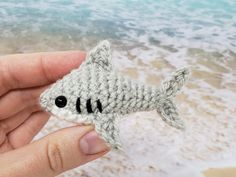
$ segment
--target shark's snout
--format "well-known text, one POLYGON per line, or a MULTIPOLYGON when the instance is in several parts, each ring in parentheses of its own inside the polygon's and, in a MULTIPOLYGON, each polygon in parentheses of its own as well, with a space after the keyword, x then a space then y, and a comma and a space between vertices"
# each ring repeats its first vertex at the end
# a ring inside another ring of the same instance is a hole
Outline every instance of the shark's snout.
POLYGON ((42 94, 39 99, 39 103, 42 108, 45 109, 47 108, 48 101, 47 100, 43 94, 42 94))

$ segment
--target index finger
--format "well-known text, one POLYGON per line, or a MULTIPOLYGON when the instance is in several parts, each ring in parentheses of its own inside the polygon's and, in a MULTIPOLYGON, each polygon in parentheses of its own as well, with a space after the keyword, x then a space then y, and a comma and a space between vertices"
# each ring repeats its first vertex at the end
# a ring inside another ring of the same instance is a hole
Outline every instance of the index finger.
POLYGON ((73 69, 79 67, 82 62, 86 56, 85 52, 77 51, 67 51, 63 52, 52 52, 44 53, 22 54, 4 56, 0 57, 0 96, 12 89, 40 86, 52 83, 63 76, 68 73, 73 69))

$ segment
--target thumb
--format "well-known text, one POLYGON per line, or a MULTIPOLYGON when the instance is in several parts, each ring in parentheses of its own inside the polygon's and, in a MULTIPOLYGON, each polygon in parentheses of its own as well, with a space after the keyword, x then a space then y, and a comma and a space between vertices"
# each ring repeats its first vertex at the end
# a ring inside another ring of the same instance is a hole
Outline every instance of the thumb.
POLYGON ((76 126, 74 127, 66 128, 53 133, 47 136, 40 140, 34 142, 24 147, 5 153, 0 156, 0 176, 33 176, 38 177, 42 176, 44 177, 57 175, 67 170, 74 168, 97 158, 100 157, 109 151, 109 149, 103 140, 99 138, 97 133, 93 131, 93 127, 89 126, 76 126))

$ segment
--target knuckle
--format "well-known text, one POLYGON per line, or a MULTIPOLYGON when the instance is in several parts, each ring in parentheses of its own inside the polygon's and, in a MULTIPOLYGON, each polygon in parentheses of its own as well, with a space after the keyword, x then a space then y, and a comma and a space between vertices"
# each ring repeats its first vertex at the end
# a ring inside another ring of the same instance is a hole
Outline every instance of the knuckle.
POLYGON ((7 82, 8 73, 8 69, 7 68, 3 62, 4 61, 0 60, 0 81, 1 87, 0 89, 1 93, 9 89, 10 89, 11 86, 9 82, 7 82))
POLYGON ((26 91, 16 91, 16 94, 19 98, 22 103, 29 103, 31 100, 31 98, 28 92, 26 91))
POLYGON ((19 91, 12 92, 15 94, 11 96, 18 98, 19 98, 19 102, 23 103, 27 105, 30 105, 36 102, 36 99, 33 95, 30 90, 26 90, 22 91, 19 90, 19 91))
POLYGON ((0 130, 5 134, 7 134, 9 130, 9 126, 6 124, 4 120, 2 121, 0 121, 0 130))
POLYGON ((47 83, 50 83, 54 80, 52 79, 51 78, 50 73, 47 71, 51 71, 47 69, 47 65, 44 55, 41 55, 39 60, 40 64, 40 66, 41 72, 44 77, 47 81, 47 83))
POLYGON ((13 88, 12 89, 20 87, 20 81, 18 77, 17 78, 16 70, 13 70, 16 68, 11 67, 10 63, 8 62, 7 61, 4 65, 3 75, 5 78, 7 82, 6 82, 7 84, 5 85, 10 85, 9 88, 13 88))
POLYGON ((39 104, 34 104, 29 108, 29 112, 32 113, 42 110, 41 109, 39 104))
POLYGON ((1 123, 0 124, 0 146, 4 143, 7 137, 6 135, 7 129, 7 127, 1 123))
POLYGON ((47 147, 47 159, 49 166, 50 170, 54 172, 54 173, 58 173, 62 171, 63 171, 64 167, 63 169, 63 159, 60 147, 58 143, 54 142, 48 142, 47 147))

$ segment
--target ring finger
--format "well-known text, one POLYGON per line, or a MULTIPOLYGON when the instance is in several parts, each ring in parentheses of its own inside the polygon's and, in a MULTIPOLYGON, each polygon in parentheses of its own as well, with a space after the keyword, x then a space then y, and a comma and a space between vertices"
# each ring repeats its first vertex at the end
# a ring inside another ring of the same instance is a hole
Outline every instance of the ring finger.
POLYGON ((33 112, 35 112, 39 110, 39 107, 35 105, 34 106, 28 107, 14 115, 6 119, 0 121, 0 124, 3 129, 4 127, 4 131, 6 135, 7 134, 19 126, 27 120, 32 113, 33 112))
POLYGON ((23 110, 28 107, 32 106, 33 105, 38 105, 39 108, 38 101, 38 99, 40 95, 48 86, 42 86, 44 87, 30 88, 28 89, 14 90, 8 93, 1 97, 0 102, 0 120, 2 120, 12 116, 23 110))

